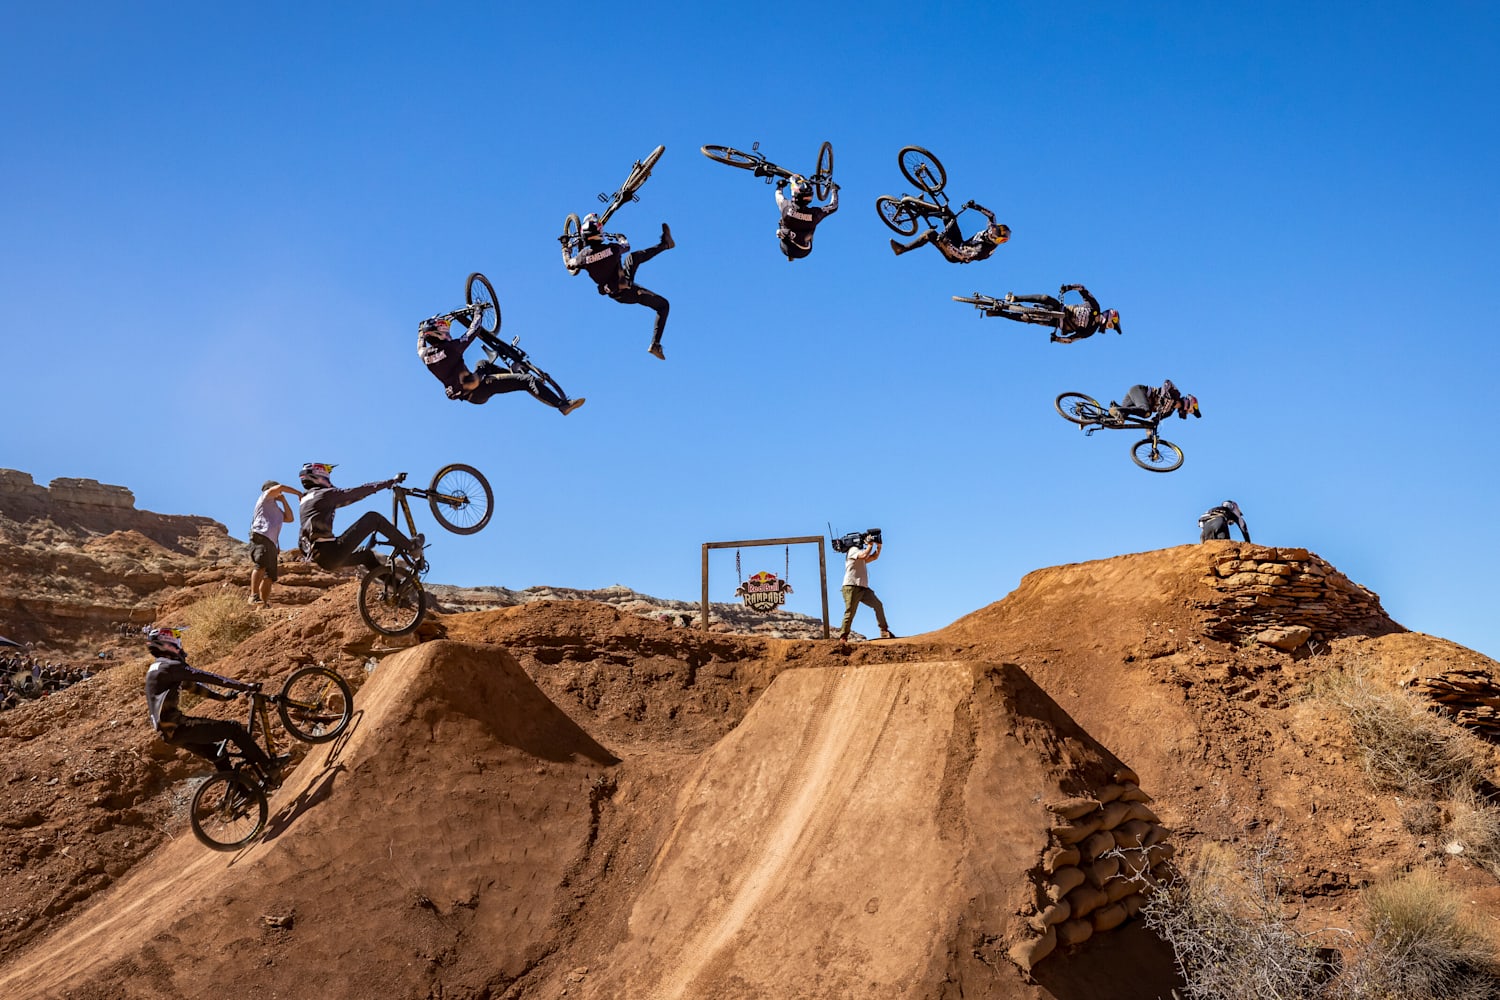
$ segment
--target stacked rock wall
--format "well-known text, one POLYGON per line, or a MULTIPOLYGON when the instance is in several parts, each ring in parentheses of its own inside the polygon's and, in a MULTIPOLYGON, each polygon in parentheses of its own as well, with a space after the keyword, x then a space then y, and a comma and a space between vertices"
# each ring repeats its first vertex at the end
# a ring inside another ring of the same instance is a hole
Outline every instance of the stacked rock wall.
POLYGON ((1032 933, 1009 949, 1010 958, 1026 973, 1060 946, 1080 945, 1096 934, 1113 930, 1138 914, 1151 887, 1167 875, 1166 865, 1175 849, 1165 842, 1168 833, 1149 806, 1150 797, 1140 789, 1136 773, 1124 768, 1114 774, 1114 782, 1091 795, 1051 803, 1046 807, 1055 816, 1038 875, 1039 897, 1027 925, 1032 933))
POLYGON ((1216 593, 1212 599, 1195 603, 1210 614, 1204 630, 1213 638, 1229 642, 1256 641, 1291 652, 1311 640, 1322 641, 1349 635, 1381 635, 1405 630, 1387 616, 1375 593, 1354 582, 1319 557, 1302 548, 1279 548, 1232 542, 1208 542, 1203 547, 1209 558, 1208 584, 1216 593))
POLYGON ((1433 702, 1436 709, 1454 721, 1472 730, 1492 742, 1500 742, 1500 686, 1486 670, 1450 670, 1436 676, 1415 679, 1408 685, 1412 690, 1433 702))

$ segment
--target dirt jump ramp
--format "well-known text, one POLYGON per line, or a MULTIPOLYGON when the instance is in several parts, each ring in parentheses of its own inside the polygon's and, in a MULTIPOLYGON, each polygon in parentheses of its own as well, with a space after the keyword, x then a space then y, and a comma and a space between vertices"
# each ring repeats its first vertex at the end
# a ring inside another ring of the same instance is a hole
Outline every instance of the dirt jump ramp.
POLYGON ((1111 786, 1122 765, 1078 728, 1019 668, 960 662, 926 662, 783 671, 732 734, 709 751, 677 797, 675 822, 635 900, 625 937, 572 986, 569 996, 663 1000, 766 997, 851 998, 1159 996, 1171 985, 1170 956, 1149 942, 1132 938, 1081 957, 1058 954, 1030 978, 1007 955, 1012 948, 1031 954, 1047 919, 1040 914, 1064 892, 1046 870, 1056 803, 1086 801, 1093 790, 1111 786), (1135 984, 1121 987, 1122 969, 1135 984))

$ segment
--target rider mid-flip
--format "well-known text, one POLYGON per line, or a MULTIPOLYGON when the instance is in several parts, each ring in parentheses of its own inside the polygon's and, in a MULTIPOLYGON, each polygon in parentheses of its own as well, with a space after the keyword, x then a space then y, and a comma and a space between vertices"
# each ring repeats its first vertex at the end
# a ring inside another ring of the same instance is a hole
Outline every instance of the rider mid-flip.
POLYGON ((625 304, 641 304, 653 309, 657 313, 649 353, 664 361, 661 340, 670 305, 665 298, 635 283, 635 273, 638 267, 662 251, 673 248, 675 244, 667 224, 662 223, 660 243, 644 250, 631 252, 626 238, 611 239, 602 232, 598 216, 590 212, 581 221, 578 232, 584 243, 576 255, 569 256, 569 237, 563 236, 562 260, 571 275, 584 269, 596 283, 599 293, 625 304))
POLYGON ((478 404, 486 403, 493 395, 520 390, 528 392, 540 401, 566 415, 584 404, 584 399, 569 400, 560 397, 536 377, 507 371, 496 364, 497 352, 485 345, 486 360, 472 373, 464 363, 463 354, 481 330, 481 311, 471 305, 468 330, 456 340, 451 336, 451 321, 447 315, 433 316, 419 323, 418 355, 431 373, 443 384, 448 398, 478 404))
POLYGON ((1008 241, 1011 231, 1007 225, 997 222, 993 212, 971 200, 960 206, 960 210, 971 208, 981 213, 988 221, 987 226, 967 239, 963 238, 956 214, 946 205, 939 206, 945 227, 941 230, 931 227, 910 243, 903 244, 894 239, 890 241, 893 252, 898 256, 927 243, 932 243, 949 262, 966 263, 987 259, 1002 244, 1008 241))
POLYGON ((819 223, 838 209, 838 185, 830 182, 830 197, 825 207, 812 205, 814 195, 813 184, 800 174, 793 174, 790 179, 777 178, 775 197, 781 216, 777 233, 781 250, 789 261, 806 257, 811 253, 814 231, 819 223), (783 191, 790 186, 790 199, 783 191))
MULTIPOLYGON (((1121 331, 1119 312, 1113 309, 1102 310, 1098 302, 1083 284, 1063 285, 1059 292, 1078 291, 1086 301, 1074 304, 1064 304, 1059 298, 1044 294, 1026 295, 1007 295, 1006 302, 1038 303, 1061 314, 1060 328, 1050 336, 1050 341, 1067 344, 1089 337, 1102 330, 1121 331)), ((985 315, 1016 319, 1017 317, 997 308, 985 310, 985 315)))
POLYGON ((1124 416, 1160 420, 1175 412, 1180 419, 1185 419, 1190 412, 1197 418, 1202 416, 1196 396, 1182 394, 1168 378, 1158 389, 1139 384, 1130 387, 1122 401, 1109 403, 1108 420, 1116 423, 1124 416))

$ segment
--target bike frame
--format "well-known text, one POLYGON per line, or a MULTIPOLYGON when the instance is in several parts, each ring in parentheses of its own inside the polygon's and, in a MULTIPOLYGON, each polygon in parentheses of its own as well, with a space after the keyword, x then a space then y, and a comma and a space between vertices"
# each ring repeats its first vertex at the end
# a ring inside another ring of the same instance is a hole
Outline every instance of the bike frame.
MULTIPOLYGON (((253 691, 244 693, 249 696, 251 702, 247 711, 245 726, 253 741, 258 739, 269 757, 274 759, 278 753, 279 747, 272 738, 269 715, 267 705, 277 700, 277 696, 253 691), (257 721, 259 721, 260 734, 257 734, 257 721)), ((243 754, 230 748, 231 741, 226 739, 218 744, 218 755, 233 762, 234 770, 239 770, 248 760, 243 754)))

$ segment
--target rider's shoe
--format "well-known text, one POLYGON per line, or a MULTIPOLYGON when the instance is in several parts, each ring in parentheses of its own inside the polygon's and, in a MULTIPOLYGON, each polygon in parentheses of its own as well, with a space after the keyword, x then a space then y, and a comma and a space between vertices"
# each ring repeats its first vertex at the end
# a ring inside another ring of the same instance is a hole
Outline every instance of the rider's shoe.
POLYGON ((912 248, 900 243, 896 239, 891 239, 890 242, 891 248, 894 254, 898 256, 906 252, 912 248))
POLYGON ((664 352, 660 343, 655 341, 648 349, 648 353, 661 360, 665 360, 664 352))
POLYGON ((672 236, 668 225, 663 223, 661 229, 661 245, 663 249, 671 249, 675 247, 675 241, 672 236))
POLYGON ((586 398, 579 398, 567 402, 560 408, 560 412, 565 416, 573 412, 582 406, 586 402, 586 398))

